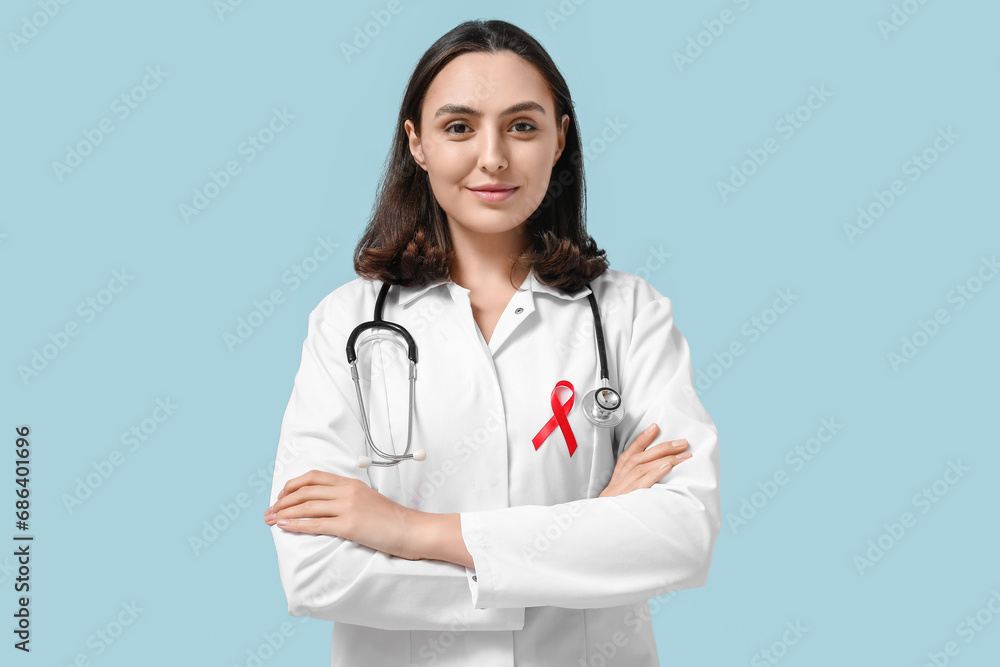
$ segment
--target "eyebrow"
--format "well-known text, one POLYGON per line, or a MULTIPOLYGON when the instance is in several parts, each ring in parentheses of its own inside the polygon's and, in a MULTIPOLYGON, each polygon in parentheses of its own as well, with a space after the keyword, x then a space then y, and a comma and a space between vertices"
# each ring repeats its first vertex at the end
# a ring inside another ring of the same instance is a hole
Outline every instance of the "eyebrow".
MULTIPOLYGON (((434 118, 444 115, 453 114, 468 115, 478 117, 483 116, 482 112, 471 107, 457 104, 445 104, 435 112, 434 118)), ((532 101, 525 101, 513 105, 501 112, 500 116, 503 117, 526 111, 537 111, 545 116, 545 109, 537 103, 532 101)))

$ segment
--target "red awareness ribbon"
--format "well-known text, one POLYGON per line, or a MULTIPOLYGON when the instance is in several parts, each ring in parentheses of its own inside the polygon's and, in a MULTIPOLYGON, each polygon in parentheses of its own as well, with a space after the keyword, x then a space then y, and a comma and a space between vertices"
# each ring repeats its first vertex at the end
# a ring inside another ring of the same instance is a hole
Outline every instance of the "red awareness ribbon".
POLYGON ((550 395, 550 399, 553 415, 537 434, 532 439, 536 452, 543 442, 558 425, 562 431, 571 457, 577 448, 576 440, 568 420, 567 415, 574 403, 575 391, 573 386, 567 379, 557 382, 550 395), (567 403, 560 403, 558 396, 558 391, 561 387, 568 388, 571 392, 567 403))

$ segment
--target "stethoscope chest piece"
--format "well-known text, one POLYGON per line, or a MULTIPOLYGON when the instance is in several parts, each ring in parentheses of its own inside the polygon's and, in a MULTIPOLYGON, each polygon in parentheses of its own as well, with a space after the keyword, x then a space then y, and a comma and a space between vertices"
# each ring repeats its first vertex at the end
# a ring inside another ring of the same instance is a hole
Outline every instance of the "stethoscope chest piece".
POLYGON ((588 420, 595 425, 605 427, 613 427, 619 424, 623 419, 625 414, 622 408, 622 402, 620 394, 615 390, 607 386, 607 379, 603 379, 605 385, 589 392, 583 398, 583 411, 588 420))

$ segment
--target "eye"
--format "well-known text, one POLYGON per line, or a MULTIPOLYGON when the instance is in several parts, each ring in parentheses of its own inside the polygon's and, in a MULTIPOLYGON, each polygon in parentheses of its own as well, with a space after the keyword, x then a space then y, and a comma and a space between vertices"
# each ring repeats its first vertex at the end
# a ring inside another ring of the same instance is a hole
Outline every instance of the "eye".
POLYGON ((469 128, 465 123, 458 122, 451 125, 449 125, 445 130, 446 133, 459 134, 466 134, 466 132, 451 132, 452 128, 461 127, 469 128))
MULTIPOLYGON (((445 132, 455 135, 460 135, 469 134, 465 131, 459 132, 452 131, 457 127, 469 128, 469 126, 462 122, 455 122, 445 128, 445 132)), ((533 123, 526 121, 518 121, 513 127, 524 126, 528 129, 521 130, 516 133, 525 133, 537 130, 537 128, 533 123)))

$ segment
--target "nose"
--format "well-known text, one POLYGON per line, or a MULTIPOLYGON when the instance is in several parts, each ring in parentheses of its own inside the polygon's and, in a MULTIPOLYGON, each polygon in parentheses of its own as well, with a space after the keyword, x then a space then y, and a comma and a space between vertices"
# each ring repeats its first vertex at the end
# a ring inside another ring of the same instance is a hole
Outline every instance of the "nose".
POLYGON ((480 149, 480 168, 484 169, 491 172, 507 166, 507 147, 501 129, 494 127, 482 133, 483 139, 483 144, 480 149))

